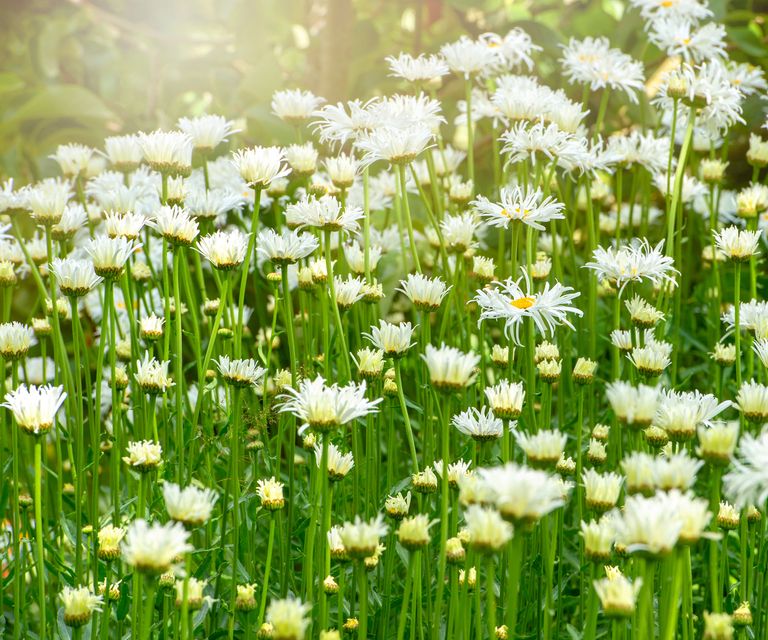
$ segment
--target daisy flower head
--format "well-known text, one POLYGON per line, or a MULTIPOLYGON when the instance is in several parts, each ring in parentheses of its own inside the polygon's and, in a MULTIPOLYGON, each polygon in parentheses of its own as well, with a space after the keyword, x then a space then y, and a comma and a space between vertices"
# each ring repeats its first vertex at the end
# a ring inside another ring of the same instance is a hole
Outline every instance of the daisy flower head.
POLYGON ((373 99, 365 103, 359 100, 352 100, 345 103, 338 103, 334 105, 326 105, 313 113, 318 119, 314 121, 312 127, 319 133, 320 141, 341 145, 349 141, 355 142, 375 127, 377 123, 369 108, 379 100, 373 99))
POLYGON ((443 343, 439 349, 430 344, 426 346, 425 353, 421 356, 428 368, 431 383, 438 389, 444 391, 458 391, 469 386, 475 381, 477 374, 477 367, 481 358, 475 353, 465 353, 456 348, 447 346, 443 343))
POLYGON ((390 56, 386 58, 390 71, 390 76, 402 78, 410 83, 430 89, 438 89, 442 83, 442 77, 450 72, 448 65, 441 56, 432 54, 421 54, 415 57, 406 53, 401 53, 397 56, 390 56))
POLYGON ((231 359, 225 355, 221 355, 217 362, 217 366, 222 377, 227 383, 233 386, 242 388, 251 387, 255 387, 259 384, 266 373, 266 369, 258 365, 256 361, 252 359, 231 359))
POLYGON ((137 383, 143 392, 152 395, 162 394, 170 387, 175 384, 168 374, 170 360, 160 361, 151 356, 149 352, 146 352, 141 360, 136 360, 136 371, 135 375, 137 383))
POLYGON ((247 253, 249 234, 244 233, 238 229, 227 231, 218 230, 198 239, 196 250, 204 257, 217 269, 224 271, 229 271, 235 269, 243 263, 247 253))
POLYGON ((158 575, 166 572, 172 567, 178 557, 193 550, 188 541, 190 534, 179 522, 160 524, 156 522, 150 525, 144 519, 137 519, 129 526, 122 544, 122 552, 125 562, 139 572, 150 575, 158 575))
POLYGON ((608 88, 623 91, 633 103, 637 103, 636 93, 643 89, 644 73, 642 64, 619 50, 611 47, 608 39, 603 37, 597 38, 587 37, 582 40, 571 38, 568 44, 563 46, 563 55, 560 61, 570 82, 589 86, 592 91, 608 88))
POLYGON ((630 618, 635 610, 636 602, 641 590, 643 582, 642 578, 635 578, 632 582, 617 569, 606 567, 607 577, 593 581, 593 587, 600 601, 604 613, 607 618, 630 618))
POLYGON ((91 239, 86 247, 86 251, 92 260, 95 273, 102 278, 111 279, 118 278, 123 272, 124 268, 130 257, 140 249, 141 244, 124 237, 117 237, 99 236, 91 239))
POLYGON ((256 189, 268 188, 272 182, 290 174, 291 169, 285 162, 285 156, 283 150, 279 147, 258 147, 239 149, 233 152, 231 161, 234 167, 249 187, 256 189))
POLYGON ((24 206, 29 210, 34 221, 44 226, 53 226, 61 220, 68 202, 72 194, 72 185, 68 180, 54 179, 46 179, 25 190, 24 206))
POLYGON ((642 17, 646 20, 653 22, 664 17, 674 17, 687 18, 694 21, 698 21, 712 16, 712 12, 703 0, 630 0, 630 4, 639 9, 642 17))
POLYGON ((542 51, 542 47, 534 44, 529 34, 519 27, 514 27, 504 36, 494 33, 486 33, 481 35, 479 40, 497 52, 497 67, 501 70, 511 70, 525 67, 529 72, 533 67, 532 54, 537 51, 542 51))
POLYGON ((718 231, 714 231, 715 246, 734 262, 746 262, 759 253, 759 249, 758 245, 762 232, 758 230, 752 231, 739 229, 737 226, 730 226, 718 231))
POLYGON ((304 640, 306 632, 311 622, 309 615, 312 608, 310 604, 305 604, 299 598, 288 597, 290 598, 272 600, 266 610, 266 620, 272 632, 271 636, 277 640, 304 640))
POLYGON ((614 520, 617 542, 626 547, 629 553, 638 553, 653 558, 665 557, 673 550, 679 539, 683 525, 675 496, 662 492, 649 497, 633 495, 627 497, 622 510, 617 512, 614 520))
POLYGON ((87 171, 92 157, 94 153, 94 149, 80 144, 64 144, 58 146, 56 153, 49 157, 58 163, 63 174, 67 177, 76 177, 85 175, 87 171))
POLYGON ((5 395, 5 400, 2 405, 12 413, 19 428, 30 435, 39 435, 50 432, 57 414, 67 396, 62 386, 55 387, 48 385, 38 387, 34 385, 27 386, 22 383, 19 387, 5 395))
POLYGON ((624 381, 613 381, 606 386, 606 396, 618 420, 628 425, 642 428, 650 425, 656 413, 659 400, 659 392, 657 388, 641 384, 636 387, 624 381))
POLYGON ((107 158, 115 170, 125 173, 131 172, 138 168, 143 159, 143 153, 141 145, 139 141, 139 136, 135 134, 130 134, 126 135, 106 137, 104 141, 104 154, 107 158))
POLYGON ((127 443, 127 455, 122 458, 125 463, 133 469, 141 473, 148 473, 155 470, 162 462, 162 448, 160 444, 149 440, 143 441, 135 441, 127 443))
POLYGON ((598 247, 593 251, 592 261, 583 266, 594 271, 599 281, 606 280, 618 288, 621 293, 629 282, 651 281, 657 287, 668 283, 674 285, 677 271, 673 266, 673 259, 662 254, 663 240, 652 248, 647 239, 635 240, 629 243, 623 244, 619 248, 611 247, 598 247))
POLYGON ((259 233, 256 244, 257 251, 261 256, 277 265, 293 264, 311 255, 319 246, 319 241, 312 233, 302 233, 295 230, 285 229, 280 233, 268 228, 259 233))
POLYGON ((25 356, 33 342, 34 336, 34 329, 28 325, 14 321, 0 324, 0 355, 6 360, 19 360, 25 356))
POLYGON ((501 379, 496 385, 492 386, 486 387, 484 391, 487 399, 495 416, 502 419, 513 420, 520 416, 525 398, 525 391, 522 382, 510 382, 505 379, 501 379))
POLYGON ((452 287, 446 285, 438 276, 431 278, 422 274, 408 274, 405 280, 400 280, 400 287, 395 290, 404 294, 413 304, 416 309, 420 311, 436 311, 440 306, 442 301, 452 287))
POLYGON ((96 274, 92 260, 73 258, 54 258, 50 266, 50 270, 57 282, 62 294, 68 297, 81 297, 87 294, 102 282, 103 278, 96 274))
POLYGON ((143 227, 149 223, 150 219, 141 214, 129 212, 125 213, 111 211, 104 214, 104 226, 107 236, 111 238, 125 238, 129 240, 137 240, 140 236, 143 227))
POLYGON ((464 34, 456 41, 445 44, 441 47, 440 52, 450 70, 454 73, 468 78, 472 76, 493 69, 497 62, 497 53, 494 46, 489 46, 488 42, 481 40, 473 40, 464 34))
POLYGON ((86 625, 90 620, 94 611, 101 611, 100 605, 103 603, 103 597, 99 595, 95 595, 88 586, 74 587, 65 586, 59 595, 63 608, 63 619, 65 624, 70 627, 77 628, 86 625))
POLYGON ((162 237, 172 245, 183 246, 191 246, 195 239, 199 233, 199 225, 197 220, 193 219, 185 209, 176 205, 169 206, 164 204, 157 211, 150 224, 158 233, 162 237))
POLYGON ((666 52, 670 56, 679 56, 686 62, 700 62, 714 58, 721 58, 726 55, 725 30, 724 26, 718 23, 712 22, 699 26, 687 18, 669 16, 655 20, 650 24, 649 40, 660 49, 666 52))
POLYGON ((535 468, 553 468, 563 455, 567 436, 556 429, 545 429, 532 434, 517 431, 514 433, 516 442, 525 454, 529 465, 535 468))
POLYGON ((143 156, 144 161, 154 170, 167 175, 188 175, 191 171, 193 147, 193 142, 189 135, 180 131, 167 131, 158 130, 148 133, 140 132, 137 137, 143 156))
POLYGON ((286 221, 289 226, 295 228, 312 227, 335 232, 341 231, 354 232, 359 229, 359 222, 363 217, 362 209, 355 207, 345 206, 335 197, 331 195, 324 195, 318 198, 312 195, 307 195, 297 202, 288 205, 285 212, 286 221))
POLYGON ((500 202, 496 203, 483 196, 478 196, 471 204, 479 214, 490 226, 507 228, 511 222, 518 221, 540 231, 545 229, 543 224, 551 220, 564 218, 564 205, 551 196, 544 198, 540 189, 533 191, 526 191, 517 185, 514 189, 502 188, 500 194, 500 202))
POLYGON ((502 517, 496 509, 473 504, 468 507, 464 515, 469 535, 469 545, 482 553, 493 553, 502 550, 513 535, 513 526, 502 517))
POLYGON ((313 114, 325 101, 324 99, 315 95, 311 91, 298 89, 282 90, 276 91, 273 95, 271 103, 272 113, 282 120, 291 124, 298 125, 308 120, 313 114))
POLYGON ((260 500, 261 506, 270 511, 275 511, 283 508, 285 504, 285 500, 283 490, 285 485, 281 482, 276 480, 274 476, 268 479, 259 479, 257 482, 257 488, 256 493, 260 500))
POLYGON ((380 320, 378 327, 374 326, 371 327, 371 332, 361 334, 365 337, 379 350, 383 351, 386 357, 395 358, 401 358, 415 344, 412 340, 414 328, 410 322, 403 322, 395 324, 380 320))
POLYGON ((565 501, 561 480, 557 476, 551 475, 545 471, 532 469, 511 462, 503 466, 480 468, 477 472, 480 478, 491 491, 491 500, 505 520, 511 521, 516 525, 525 528, 538 521, 547 514, 563 505, 565 501))
POLYGON ((376 552, 381 537, 387 534, 388 529, 381 514, 377 515, 368 521, 362 520, 358 515, 353 522, 345 522, 338 531, 341 541, 350 557, 358 559, 363 559, 372 555, 376 552))
POLYGON ((455 215, 446 215, 443 219, 440 224, 443 242, 447 251, 451 253, 462 254, 476 247, 475 235, 480 225, 480 219, 474 212, 470 211, 455 215))
POLYGON ((198 526, 205 523, 210 517, 217 498, 216 493, 210 489, 199 488, 193 485, 189 485, 183 489, 178 485, 167 481, 163 486, 163 494, 166 507, 169 517, 173 520, 189 526, 198 526))
POLYGON ((699 444, 696 449, 696 454, 701 458, 711 464, 725 466, 729 464, 733 456, 739 437, 739 422, 734 420, 729 422, 713 422, 708 426, 700 425, 697 430, 699 444))
POLYGON ((360 162, 362 167, 369 166, 378 161, 384 161, 390 164, 404 166, 412 162, 423 152, 431 147, 434 136, 433 130, 421 124, 412 124, 404 128, 392 126, 378 126, 367 132, 357 141, 357 148, 363 153, 360 162))
POLYGON ((192 118, 183 117, 179 119, 177 125, 180 130, 189 136, 195 149, 204 154, 209 154, 222 143, 228 140, 229 136, 240 131, 233 122, 220 115, 213 114, 199 116, 192 118))
POLYGON ((313 380, 304 379, 300 381, 298 389, 289 387, 277 398, 281 403, 279 411, 292 413, 303 422, 300 432, 310 428, 321 433, 326 432, 377 411, 377 406, 382 399, 369 400, 365 397, 366 387, 365 381, 358 384, 351 382, 344 386, 340 386, 336 383, 329 386, 321 375, 313 380))
POLYGON ((493 411, 485 407, 479 410, 475 407, 472 407, 460 413, 456 414, 452 417, 452 425, 460 432, 469 436, 477 442, 491 441, 500 438, 504 433, 504 425, 502 420, 495 415, 493 411))
POLYGON ((547 281, 538 292, 524 269, 522 277, 515 281, 510 278, 503 282, 492 282, 487 288, 478 290, 474 300, 480 308, 481 312, 478 322, 499 319, 505 322, 504 330, 506 336, 512 338, 516 344, 520 345, 520 327, 525 318, 531 318, 541 334, 545 337, 553 334, 557 326, 564 325, 572 329, 574 328, 568 317, 569 313, 581 316, 583 312, 571 303, 581 294, 572 288, 558 283, 552 285, 547 281))

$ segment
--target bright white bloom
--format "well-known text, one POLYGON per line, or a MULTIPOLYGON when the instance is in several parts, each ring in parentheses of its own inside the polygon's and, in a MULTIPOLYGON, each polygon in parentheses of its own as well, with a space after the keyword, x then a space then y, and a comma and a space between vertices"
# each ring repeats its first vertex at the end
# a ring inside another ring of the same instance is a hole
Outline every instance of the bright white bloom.
POLYGON ((699 426, 697 431, 699 444, 695 451, 697 455, 708 462, 715 464, 727 465, 730 461, 735 450, 739 436, 739 422, 734 420, 729 422, 716 422, 708 426, 699 426))
POLYGON ((516 523, 526 524, 538 521, 545 515, 564 504, 565 497, 560 479, 544 471, 531 469, 512 463, 501 466, 477 469, 479 476, 491 492, 496 507, 504 518, 516 523))
POLYGON ((191 218, 187 211, 180 207, 175 205, 171 206, 164 205, 158 209, 151 224, 162 237, 172 244, 184 246, 188 246, 192 244, 199 233, 199 224, 195 219, 191 218))
POLYGON ((464 515, 469 535, 469 544, 474 548, 484 553, 500 551, 513 536, 513 526, 503 518, 496 509, 475 505, 470 505, 464 515))
POLYGON ((165 131, 158 130, 148 133, 140 132, 138 141, 141 148, 144 159, 152 169, 162 173, 186 175, 191 169, 193 143, 192 139, 185 133, 178 131, 165 131))
POLYGON ((397 57, 391 55, 385 59, 389 65, 392 76, 402 78, 412 83, 423 84, 432 87, 440 84, 442 76, 447 75, 450 70, 446 62, 440 56, 420 54, 416 58, 406 53, 400 53, 397 57))
POLYGON ((342 387, 335 383, 329 387, 321 375, 312 380, 301 379, 298 389, 286 388, 286 393, 277 397, 281 401, 280 412, 290 412, 303 421, 302 432, 308 428, 321 432, 325 432, 377 411, 376 405, 381 402, 381 398, 370 401, 365 398, 366 386, 365 380, 359 384, 351 382, 342 387))
POLYGON ((67 204, 72 194, 72 186, 70 181, 46 179, 25 190, 26 207, 30 210, 32 218, 41 225, 50 226, 57 224, 62 218, 67 204))
POLYGON ((593 251, 593 261, 586 264, 585 267, 594 270, 599 280, 606 280, 618 287, 622 291, 629 282, 640 282, 647 280, 658 286, 667 283, 674 284, 676 271, 673 266, 673 259, 662 254, 663 241, 652 248, 646 238, 623 244, 617 249, 613 247, 606 248, 599 247, 593 251))
POLYGON ((286 165, 283 150, 278 147, 258 147, 239 149, 232 154, 232 164, 245 182, 251 187, 260 189, 267 188, 274 180, 290 175, 291 169, 286 165))
POLYGON ((28 386, 21 384, 18 388, 6 394, 2 406, 11 411, 18 426, 24 431, 33 435, 44 434, 51 430, 57 413, 67 396, 62 386, 56 387, 49 385, 38 387, 34 385, 28 386))
POLYGON ((342 231, 353 232, 358 230, 360 221, 363 217, 363 210, 357 207, 343 206, 338 199, 331 195, 325 195, 319 198, 312 196, 305 196, 297 202, 289 204, 285 212, 287 224, 291 227, 314 227, 329 231, 342 231))
POLYGON ((365 297, 368 292, 366 281, 362 278, 349 276, 345 279, 338 275, 334 276, 335 300, 340 309, 346 310, 365 297))
POLYGON ((585 498, 587 506, 598 511, 606 511, 616 506, 621 490, 623 479, 621 475, 611 472, 602 474, 592 469, 587 469, 583 471, 581 479, 585 489, 585 498))
POLYGON ((562 456, 567 440, 567 436, 556 429, 543 429, 531 434, 518 431, 514 433, 516 442, 525 454, 530 466, 538 467, 555 466, 562 456))
POLYGON ((374 554, 379 544, 380 538, 387 534, 388 529, 381 514, 377 514, 374 518, 366 522, 356 515, 354 522, 345 522, 338 533, 348 554, 353 558, 365 558, 374 554))
POLYGON ((324 165, 329 177, 334 185, 339 188, 347 189, 353 185, 358 172, 358 162, 353 156, 342 153, 340 155, 326 159, 324 165))
POLYGON ((452 421, 453 426, 460 432, 471 437, 478 442, 499 439, 504 433, 504 428, 503 421, 490 410, 486 406, 479 410, 471 406, 469 409, 453 416, 452 421))
POLYGON ((736 398, 737 402, 737 407, 748 421, 759 423, 765 423, 768 419, 768 387, 753 380, 743 383, 739 390, 736 398))
POLYGON ((486 42, 479 40, 473 40, 463 34, 457 41, 445 44, 441 47, 440 51, 451 71, 467 78, 471 76, 491 69, 497 63, 497 54, 493 47, 486 42))
POLYGON ((367 133, 358 140, 357 147, 364 153, 360 161, 362 166, 368 166, 379 160, 398 165, 405 165, 415 160, 417 156, 430 147, 434 136, 433 130, 422 125, 415 124, 403 129, 389 126, 380 126, 367 133))
POLYGON ((65 586, 59 596, 63 606, 63 615, 64 623, 69 626, 75 628, 83 626, 90 620, 94 611, 101 611, 100 605, 103 603, 103 597, 99 595, 95 595, 88 586, 77 587, 75 588, 65 586))
POLYGON ((67 144, 63 145, 59 145, 55 154, 49 157, 58 163, 63 174, 68 177, 75 177, 85 175, 94 152, 92 148, 79 144, 67 144))
POLYGON ((764 506, 768 497, 768 431, 764 430, 758 437, 745 432, 740 439, 737 456, 733 461, 731 470, 723 477, 725 492, 739 509, 749 505, 764 506))
POLYGON ((712 22, 697 27, 690 19, 675 17, 667 17, 652 21, 648 39, 659 48, 671 56, 681 56, 685 62, 699 62, 714 58, 720 58, 726 55, 725 30, 724 25, 712 22))
POLYGON ((624 381, 613 381, 606 386, 606 396, 618 420, 626 424, 641 427, 649 426, 656 413, 658 404, 659 392, 658 388, 642 385, 635 387, 624 381))
POLYGON ((140 336, 146 340, 156 340, 163 336, 165 318, 161 318, 153 313, 148 316, 141 318, 140 323, 140 336))
POLYGON ((272 600, 266 610, 266 621, 271 626, 272 636, 277 640, 304 640, 306 631, 311 623, 309 616, 312 606, 296 598, 272 600))
POLYGON ((647 343, 643 346, 634 347, 627 356, 628 359, 642 375, 651 378, 660 376, 663 372, 671 363, 672 344, 654 340, 647 343))
MULTIPOLYGON (((344 253, 347 264, 354 273, 360 275, 365 273, 365 256, 364 249, 357 242, 353 242, 344 246, 344 253)), ((375 270, 382 254, 382 248, 376 245, 369 246, 369 266, 371 270, 375 270)))
POLYGON ((140 387, 145 393, 152 394, 164 393, 170 387, 175 384, 168 374, 170 361, 159 361, 146 352, 142 360, 136 360, 136 379, 140 387))
POLYGON ((762 232, 758 230, 754 231, 742 230, 735 226, 730 226, 718 232, 714 232, 714 237, 717 248, 732 260, 738 262, 748 261, 753 256, 759 253, 758 245, 762 232))
MULTIPOLYGON (((344 453, 335 445, 332 443, 328 445, 327 471, 331 480, 339 480, 346 476, 354 466, 354 458, 352 452, 344 453)), ((319 443, 314 445, 314 451, 317 465, 319 469, 322 463, 323 447, 319 443)))
POLYGON ((285 503, 284 492, 283 494, 284 484, 273 477, 266 479, 259 479, 257 482, 257 488, 256 492, 261 502, 261 506, 268 510, 273 511, 282 509, 285 503))
POLYGON ((125 463, 130 467, 142 473, 152 471, 156 469, 162 461, 162 448, 160 444, 149 440, 139 441, 129 442, 126 447, 128 455, 122 458, 125 463))
POLYGON ((617 49, 611 48, 608 38, 599 38, 587 37, 582 40, 570 39, 568 45, 564 46, 561 61, 565 74, 571 83, 586 84, 592 91, 607 88, 624 91, 632 102, 637 102, 636 92, 643 89, 644 76, 642 64, 617 49))
POLYGON ((708 3, 701 0, 630 0, 631 5, 639 9, 643 18, 650 21, 655 21, 661 18, 669 16, 686 18, 697 21, 712 16, 712 12, 707 5, 708 3))
POLYGON ((592 582, 593 586, 602 606, 605 616, 609 618, 630 618, 635 610, 636 602, 641 590, 643 582, 642 578, 636 578, 631 582, 616 568, 606 566, 607 577, 592 582))
POLYGON ((128 260, 142 245, 124 237, 110 237, 100 236, 90 240, 86 250, 93 263, 95 273, 99 276, 106 278, 115 278, 121 275, 128 260))
POLYGON ((119 171, 128 172, 135 170, 144 158, 138 135, 132 134, 128 135, 107 137, 104 141, 105 152, 104 153, 114 168, 119 171))
POLYGON ((627 496, 623 510, 617 512, 614 520, 617 542, 626 547, 629 553, 640 552, 658 557, 669 554, 677 543, 682 530, 683 522, 678 511, 677 499, 671 494, 659 493, 649 498, 641 495, 627 496))
POLYGON ((349 141, 355 141, 379 124, 369 110, 370 105, 377 103, 377 98, 364 103, 359 100, 353 100, 346 103, 346 107, 342 102, 335 105, 326 105, 314 113, 320 119, 313 123, 313 127, 319 131, 320 141, 335 143, 342 145, 349 141))
POLYGON ((502 188, 500 194, 500 202, 496 204, 483 196, 478 196, 471 204, 480 215, 490 226, 507 228, 512 221, 519 221, 540 231, 545 229, 543 224, 551 220, 564 218, 564 205, 551 196, 544 199, 540 189, 527 192, 517 186, 512 189, 502 188))
POLYGON ((17 360, 25 356, 33 342, 34 336, 33 328, 28 325, 14 321, 0 324, 0 355, 7 360, 17 360))
POLYGON ((240 131, 234 127, 235 123, 219 115, 204 115, 193 118, 181 117, 178 122, 179 129, 191 138, 194 148, 206 153, 210 153, 221 143, 227 141, 229 135, 240 131))
POLYGON ((522 382, 512 383, 505 379, 501 379, 497 385, 486 387, 484 391, 487 399, 495 416, 504 419, 516 419, 522 412, 523 403, 525 398, 525 391, 522 382))
POLYGON ((516 281, 510 278, 503 282, 492 282, 487 288, 478 290, 475 299, 481 310, 479 323, 485 320, 501 319, 505 321, 504 334, 512 338, 516 344, 520 344, 520 328, 525 318, 532 318, 540 333, 545 337, 553 334, 557 326, 563 325, 575 329, 568 318, 568 314, 584 315, 582 311, 572 305, 572 301, 581 294, 568 287, 556 282, 553 286, 547 281, 538 292, 527 273, 523 270, 523 276, 516 281), (526 287, 520 287, 521 281, 526 287))
POLYGON ((107 235, 112 238, 122 237, 131 240, 137 240, 143 228, 150 220, 143 215, 134 213, 126 213, 110 212, 105 214, 104 225, 107 235))
POLYGON ((198 238, 196 250, 216 268, 222 270, 233 270, 244 262, 247 251, 249 234, 244 233, 238 229, 233 229, 229 231, 216 231, 211 234, 198 238))
POLYGON ((379 327, 372 326, 370 333, 363 334, 375 347, 383 351, 385 356, 395 358, 403 356, 415 343, 411 342, 413 335, 414 328, 409 322, 396 324, 389 323, 383 320, 379 320, 379 327))
POLYGON ((266 369, 258 365, 256 361, 252 359, 231 359, 227 356, 223 355, 216 362, 220 373, 223 379, 229 384, 238 387, 255 387, 259 384, 266 373, 266 369))
POLYGON ((533 61, 531 55, 534 51, 542 51, 541 47, 533 43, 529 34, 519 27, 515 27, 504 36, 493 33, 482 34, 479 39, 497 53, 497 66, 501 69, 515 69, 524 66, 530 71, 533 66, 533 61))
POLYGON ((730 401, 719 402, 713 394, 703 394, 699 391, 689 392, 678 392, 671 390, 669 391, 661 391, 658 401, 658 407, 652 424, 666 430, 672 440, 685 440, 693 437, 700 426, 711 426, 713 419, 732 405, 730 401))
POLYGON ((443 299, 450 289, 439 277, 431 278, 422 274, 408 274, 406 280, 400 280, 400 287, 395 290, 402 292, 414 305, 419 311, 433 311, 438 309, 443 299))
POLYGON ((200 488, 193 485, 188 486, 183 489, 178 485, 167 481, 163 486, 163 494, 167 512, 171 519, 192 526, 198 526, 208 521, 211 515, 217 496, 213 490, 200 488))
POLYGON ((687 451, 683 449, 670 455, 655 458, 653 463, 654 483, 656 488, 665 491, 671 491, 675 490, 686 491, 692 487, 696 480, 696 476, 703 462, 688 455, 687 451))
POLYGON ((56 258, 51 263, 50 270, 56 280, 63 295, 70 297, 82 297, 102 282, 102 278, 95 273, 93 261, 84 259, 68 258, 56 258))
POLYGON ((456 348, 447 346, 443 343, 439 349, 430 344, 426 346, 425 352, 421 357, 425 362, 429 371, 431 383, 438 389, 457 390, 470 386, 475 380, 477 373, 476 369, 480 361, 479 355, 472 353, 465 353, 456 348))
POLYGON ((193 550, 188 542, 189 532, 185 530, 182 524, 177 522, 164 524, 154 523, 150 525, 143 519, 136 519, 128 529, 122 547, 123 557, 126 563, 142 573, 153 575, 158 575, 169 570, 177 557, 193 550))
POLYGON ((299 124, 308 119, 323 103, 324 99, 314 95, 312 92, 298 89, 292 90, 282 90, 274 92, 271 104, 272 112, 281 119, 292 124, 299 124))
POLYGON ((259 233, 256 244, 257 252, 265 258, 278 265, 287 264, 292 264, 311 255, 318 248, 319 243, 316 237, 309 233, 301 233, 295 230, 285 229, 279 234, 270 227, 259 233))
POLYGON ((306 143, 290 145, 284 149, 286 160, 292 169, 295 175, 302 176, 306 176, 314 173, 317 167, 317 162, 319 154, 317 150, 311 142, 306 143))

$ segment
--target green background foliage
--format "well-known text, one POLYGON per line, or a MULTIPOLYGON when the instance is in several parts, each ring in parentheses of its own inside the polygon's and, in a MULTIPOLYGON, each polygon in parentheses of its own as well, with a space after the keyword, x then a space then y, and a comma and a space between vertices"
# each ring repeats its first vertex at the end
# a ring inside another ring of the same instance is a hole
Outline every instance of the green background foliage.
MULTIPOLYGON (((56 172, 48 157, 60 143, 77 141, 99 147, 104 135, 173 126, 178 116, 217 112, 246 121, 241 143, 273 143, 288 140, 291 132, 269 112, 270 95, 278 88, 306 87, 331 100, 373 95, 395 89, 382 58, 400 51, 430 51, 463 33, 476 34, 490 30, 503 32, 518 24, 544 49, 537 70, 556 86, 564 81, 555 73, 559 44, 565 41, 564 31, 576 36, 607 35, 615 45, 638 57, 644 50, 641 18, 621 0, 322 0, 2 0, 0 12, 0 174, 25 182, 56 172)), ((765 65, 768 61, 765 18, 750 1, 712 0, 715 18, 726 22, 734 59, 765 65)), ((443 93, 460 92, 458 83, 448 83, 443 93)), ((646 58, 662 61, 662 53, 646 58)))

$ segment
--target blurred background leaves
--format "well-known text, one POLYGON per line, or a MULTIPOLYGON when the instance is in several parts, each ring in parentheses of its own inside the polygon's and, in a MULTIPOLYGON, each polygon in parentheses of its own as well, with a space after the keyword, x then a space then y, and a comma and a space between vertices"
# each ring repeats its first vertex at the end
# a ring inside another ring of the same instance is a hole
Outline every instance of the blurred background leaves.
MULTIPOLYGON (((62 142, 80 142, 99 147, 105 135, 173 126, 179 116, 213 112, 246 120, 241 142, 267 144, 289 140, 291 132, 269 112, 270 95, 278 88, 307 87, 332 101, 392 91, 397 85, 388 76, 383 57, 400 52, 436 51, 440 44, 464 33, 475 35, 490 30, 503 33, 514 25, 522 26, 544 50, 537 69, 554 87, 563 83, 556 73, 558 46, 568 35, 609 35, 615 46, 651 62, 664 56, 645 50, 640 17, 622 0, 341 0, 1 0, 0 15, 0 174, 25 182, 56 172, 48 156, 62 142)), ((731 57, 765 66, 768 62, 765 16, 751 1, 711 0, 716 18, 725 21, 732 43, 731 57)), ((443 93, 459 93, 460 87, 447 84, 443 93)))

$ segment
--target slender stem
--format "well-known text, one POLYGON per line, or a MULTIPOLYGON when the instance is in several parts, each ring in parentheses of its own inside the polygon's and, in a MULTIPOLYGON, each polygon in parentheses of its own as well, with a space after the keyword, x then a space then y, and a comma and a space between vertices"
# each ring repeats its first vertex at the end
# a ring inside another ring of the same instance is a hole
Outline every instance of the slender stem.
POLYGON ((40 640, 45 640, 46 634, 46 609, 45 586, 44 539, 44 522, 42 514, 42 448, 43 436, 36 436, 34 444, 34 500, 35 520, 36 556, 38 587, 38 602, 40 609, 40 631, 39 636, 40 640))
POLYGON ((257 628, 261 627, 265 613, 269 582, 273 549, 275 533, 275 526, 276 512, 272 511, 270 519, 267 553, 262 589, 260 605, 257 621, 257 628))

